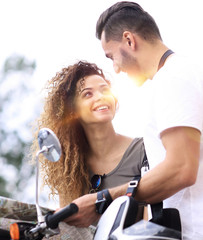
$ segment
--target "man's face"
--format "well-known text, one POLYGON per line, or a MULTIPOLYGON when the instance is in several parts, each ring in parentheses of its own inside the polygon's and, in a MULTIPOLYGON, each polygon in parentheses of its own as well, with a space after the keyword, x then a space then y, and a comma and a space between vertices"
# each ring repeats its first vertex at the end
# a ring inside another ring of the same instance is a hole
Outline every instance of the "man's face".
POLYGON ((107 43, 105 39, 105 34, 103 31, 101 38, 101 44, 107 58, 111 59, 113 62, 113 67, 115 72, 118 73, 123 72, 127 73, 128 77, 132 79, 139 85, 140 85, 140 80, 142 77, 141 69, 137 58, 136 57, 136 53, 132 49, 127 43, 127 42, 123 40, 119 42, 120 41, 115 41, 111 40, 107 43))

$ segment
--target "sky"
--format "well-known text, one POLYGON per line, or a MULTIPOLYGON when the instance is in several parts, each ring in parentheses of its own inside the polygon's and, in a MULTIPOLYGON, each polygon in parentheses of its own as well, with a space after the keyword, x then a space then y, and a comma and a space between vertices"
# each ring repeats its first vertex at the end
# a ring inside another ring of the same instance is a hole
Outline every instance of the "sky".
MULTIPOLYGON (((114 125, 117 132, 133 137, 142 136, 143 132, 143 125, 142 116, 144 113, 144 105, 147 100, 147 95, 144 87, 138 88, 123 74, 116 75, 113 70, 113 66, 111 61, 106 59, 99 40, 95 36, 95 28, 96 22, 101 13, 117 1, 113 0, 77 0, 73 1, 63 0, 7 0, 5 1, 0 1, 0 63, 1 65, 8 56, 15 54, 23 55, 28 59, 36 61, 37 67, 30 84, 34 86, 35 90, 24 106, 25 110, 22 114, 22 119, 25 119, 35 100, 41 97, 40 92, 46 81, 52 77, 63 67, 74 63, 79 60, 85 60, 96 63, 100 67, 109 75, 118 97, 119 104, 119 108, 114 121, 114 125)), ((202 31, 203 17, 202 11, 203 7, 203 0, 138 0, 137 2, 154 18, 158 25, 162 36, 163 42, 175 52, 188 56, 199 63, 202 61, 203 47, 203 35, 202 31)))

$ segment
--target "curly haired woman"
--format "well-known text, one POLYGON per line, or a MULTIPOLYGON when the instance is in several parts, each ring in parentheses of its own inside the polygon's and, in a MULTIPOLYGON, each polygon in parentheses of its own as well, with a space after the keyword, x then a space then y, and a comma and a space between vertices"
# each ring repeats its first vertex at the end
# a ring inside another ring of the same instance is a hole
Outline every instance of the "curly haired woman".
MULTIPOLYGON (((44 175, 43 179, 45 184, 49 186, 52 194, 58 194, 60 201, 60 208, 75 200, 79 207, 79 213, 90 206, 95 212, 95 202, 97 195, 96 191, 107 189, 129 182, 134 176, 140 174, 145 152, 142 138, 137 138, 133 139, 116 133, 112 123, 117 107, 117 101, 111 90, 111 84, 105 77, 102 70, 94 64, 83 61, 78 62, 65 68, 49 81, 46 88, 47 92, 44 105, 44 110, 41 114, 38 120, 38 130, 44 127, 52 129, 58 137, 62 147, 62 155, 60 159, 57 163, 50 162, 43 158, 40 159, 42 168, 44 175), (82 205, 79 199, 85 194, 87 202, 85 198, 82 205), (88 207, 85 203, 88 203, 88 207)), ((69 223, 70 225, 81 226, 75 220, 69 223)), ((88 225, 97 219, 89 217, 89 222, 84 225, 88 225)), ((33 145, 36 150, 36 139, 33 145)))

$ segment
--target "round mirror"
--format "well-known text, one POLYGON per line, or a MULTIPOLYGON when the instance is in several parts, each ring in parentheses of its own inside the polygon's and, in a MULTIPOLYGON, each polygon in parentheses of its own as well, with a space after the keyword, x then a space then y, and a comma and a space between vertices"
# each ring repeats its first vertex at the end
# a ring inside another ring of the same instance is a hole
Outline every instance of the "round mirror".
POLYGON ((38 141, 40 149, 41 151, 44 146, 46 150, 42 152, 45 157, 49 160, 53 162, 55 162, 59 160, 61 155, 61 146, 59 141, 57 137, 53 131, 47 128, 43 128, 39 131, 38 136, 38 141))

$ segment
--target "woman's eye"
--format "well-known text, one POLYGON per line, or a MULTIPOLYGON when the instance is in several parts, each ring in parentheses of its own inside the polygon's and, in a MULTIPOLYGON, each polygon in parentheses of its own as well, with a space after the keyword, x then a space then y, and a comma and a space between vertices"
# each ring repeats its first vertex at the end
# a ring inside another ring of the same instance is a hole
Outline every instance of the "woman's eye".
POLYGON ((83 95, 83 97, 88 97, 92 96, 92 93, 90 92, 85 92, 83 95))

